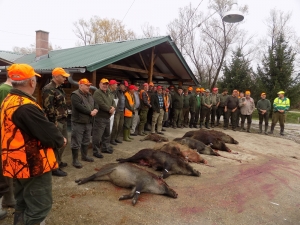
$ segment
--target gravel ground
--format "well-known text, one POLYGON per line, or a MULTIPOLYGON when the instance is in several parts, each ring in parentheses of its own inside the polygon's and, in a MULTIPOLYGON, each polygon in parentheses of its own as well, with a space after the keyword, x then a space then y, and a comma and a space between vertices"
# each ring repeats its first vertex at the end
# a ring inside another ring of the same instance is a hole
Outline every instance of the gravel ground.
MULTIPOLYGON (((146 147, 155 147, 156 143, 148 141, 140 142, 141 137, 135 137, 134 142, 117 145, 113 154, 105 154, 103 159, 95 159, 94 163, 82 162, 84 168, 76 169, 70 165, 64 170, 69 173, 67 177, 53 177, 53 207, 46 220, 46 224, 50 225, 113 224, 161 224, 165 225, 192 224, 300 224, 300 197, 299 193, 300 187, 300 152, 300 125, 286 124, 286 136, 279 136, 278 124, 274 135, 266 135, 256 134, 258 126, 254 120, 251 133, 227 130, 223 131, 239 141, 239 145, 228 145, 236 154, 220 152, 223 156, 241 160, 241 163, 235 160, 213 156, 202 155, 213 167, 209 167, 202 164, 192 164, 193 167, 201 172, 201 177, 195 177, 179 175, 173 175, 165 180, 178 194, 178 198, 174 199, 159 195, 142 193, 136 206, 131 206, 131 200, 118 201, 118 197, 131 191, 127 189, 117 187, 108 182, 92 182, 79 186, 73 181, 78 178, 90 176, 105 164, 113 162, 118 158, 131 156, 139 150, 146 147)), ((167 128, 165 135, 170 140, 181 136, 190 129, 177 129, 167 128)), ((13 210, 9 209, 9 216, 4 220, 0 224, 12 224, 13 210)), ((66 148, 64 159, 71 165, 71 151, 66 148)))

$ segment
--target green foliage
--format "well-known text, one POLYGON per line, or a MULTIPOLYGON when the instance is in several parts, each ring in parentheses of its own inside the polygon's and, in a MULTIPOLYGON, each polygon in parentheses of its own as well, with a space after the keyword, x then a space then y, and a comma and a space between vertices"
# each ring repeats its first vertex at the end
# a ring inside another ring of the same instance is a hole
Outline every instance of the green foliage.
POLYGON ((264 56, 262 67, 258 66, 257 71, 256 80, 260 90, 267 93, 267 97, 272 101, 277 97, 277 92, 281 90, 285 91, 288 98, 290 98, 292 105, 299 101, 300 91, 300 82, 299 84, 300 76, 295 74, 293 77, 294 69, 295 53, 285 40, 284 36, 280 35, 277 39, 274 46, 269 46, 268 51, 264 56))
POLYGON ((244 91, 249 90, 253 93, 253 81, 251 77, 252 71, 248 61, 245 58, 241 50, 237 48, 237 52, 233 52, 232 60, 228 66, 226 62, 223 68, 223 73, 224 73, 223 77, 219 81, 218 85, 221 89, 225 88, 229 89, 228 90, 230 94, 232 90, 236 89, 240 91, 244 91))

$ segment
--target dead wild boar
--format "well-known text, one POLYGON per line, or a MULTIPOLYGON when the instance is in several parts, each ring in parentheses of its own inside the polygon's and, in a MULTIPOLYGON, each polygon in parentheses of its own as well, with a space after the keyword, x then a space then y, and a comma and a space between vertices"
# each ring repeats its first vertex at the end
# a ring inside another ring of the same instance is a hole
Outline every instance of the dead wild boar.
POLYGON ((197 140, 202 142, 206 145, 208 145, 210 144, 213 149, 217 149, 223 151, 231 152, 231 151, 220 138, 218 138, 212 134, 203 130, 204 129, 201 129, 194 132, 192 136, 190 136, 191 134, 192 133, 188 132, 182 137, 190 137, 197 140))
POLYGON ((186 150, 181 150, 182 154, 187 158, 188 162, 199 163, 207 164, 208 162, 200 156, 200 154, 196 151, 192 149, 184 149, 186 150))
POLYGON ((237 141, 229 135, 224 133, 220 131, 212 130, 210 130, 206 131, 214 135, 222 140, 223 142, 231 144, 238 144, 238 141, 237 141))
POLYGON ((186 138, 177 138, 173 140, 183 145, 185 145, 192 149, 196 149, 197 152, 201 154, 211 155, 215 155, 218 156, 219 154, 215 151, 212 149, 210 145, 206 145, 202 142, 195 139, 188 137, 184 137, 186 138))
POLYGON ((194 176, 200 176, 201 173, 192 168, 192 166, 185 162, 181 159, 177 157, 175 157, 168 153, 162 151, 158 151, 153 149, 142 149, 134 155, 126 159, 122 159, 122 158, 116 160, 122 163, 127 162, 138 163, 142 165, 151 167, 156 170, 162 170, 162 177, 165 178, 173 174, 189 175, 194 176))
POLYGON ((173 198, 177 198, 177 193, 173 189, 169 187, 165 181, 156 175, 136 166, 129 163, 121 163, 123 164, 116 163, 112 163, 104 166, 96 173, 86 178, 82 178, 74 181, 80 185, 90 181, 109 181, 114 184, 120 187, 128 188, 132 188, 131 193, 120 197, 119 200, 132 199, 132 204, 134 205, 137 203, 139 195, 142 193, 152 193, 156 194, 165 195, 173 198))
POLYGON ((153 133, 149 134, 144 138, 139 141, 144 141, 148 140, 156 142, 167 142, 169 141, 168 138, 161 136, 155 133, 151 134, 153 133))
POLYGON ((176 142, 175 146, 174 143, 170 142, 169 142, 158 148, 154 148, 160 151, 166 152, 174 156, 175 157, 181 158, 182 160, 186 161, 186 159, 184 155, 183 155, 179 146, 176 142))

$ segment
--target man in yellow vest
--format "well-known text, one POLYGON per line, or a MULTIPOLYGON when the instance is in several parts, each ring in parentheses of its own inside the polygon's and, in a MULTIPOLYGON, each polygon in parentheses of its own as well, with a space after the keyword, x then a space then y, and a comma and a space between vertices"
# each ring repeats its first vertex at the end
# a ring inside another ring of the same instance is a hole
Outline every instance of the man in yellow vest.
POLYGON ((125 95, 125 104, 124 117, 123 140, 126 141, 130 142, 132 138, 130 136, 130 128, 132 124, 132 119, 135 112, 134 111, 134 104, 135 106, 134 97, 134 92, 136 88, 135 85, 130 85, 127 92, 123 95, 125 95))
POLYGON ((14 217, 14 224, 40 224, 45 218, 51 209, 52 205, 52 176, 51 171, 58 168, 58 164, 54 153, 53 148, 60 148, 66 145, 67 140, 63 136, 54 123, 49 122, 41 108, 35 101, 35 99, 32 95, 36 87, 37 81, 36 76, 41 77, 36 73, 32 67, 26 64, 13 64, 8 69, 8 75, 11 79, 13 88, 3 102, 1 106, 1 133, 3 176, 14 178, 15 197, 16 203, 14 217))
POLYGON ((277 93, 278 95, 277 99, 276 97, 273 104, 273 109, 272 122, 271 129, 269 133, 272 134, 273 134, 274 128, 276 124, 278 121, 279 119, 280 127, 280 135, 284 136, 284 130, 285 114, 288 109, 289 111, 290 105, 290 100, 284 96, 285 92, 284 91, 280 91, 277 93))

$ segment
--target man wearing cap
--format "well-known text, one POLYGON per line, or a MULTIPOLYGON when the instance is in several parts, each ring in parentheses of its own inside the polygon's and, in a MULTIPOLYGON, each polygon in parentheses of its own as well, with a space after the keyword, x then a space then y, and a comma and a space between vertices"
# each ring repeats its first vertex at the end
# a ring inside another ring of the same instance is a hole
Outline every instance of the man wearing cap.
MULTIPOLYGON (((170 126, 166 123, 168 123, 170 110, 171 98, 169 93, 169 89, 165 88, 164 90, 163 88, 163 92, 164 106, 165 111, 162 124, 164 128, 165 127, 167 127, 170 126)), ((166 131, 163 127, 162 130, 162 131, 166 131)))
POLYGON ((157 92, 151 96, 151 103, 153 111, 152 122, 151 133, 154 134, 156 125, 157 123, 157 133, 159 134, 163 134, 162 131, 162 123, 164 115, 165 106, 164 105, 164 99, 162 93, 162 88, 161 86, 157 86, 157 92))
POLYGON ((113 126, 111 134, 111 139, 110 143, 113 144, 122 143, 122 142, 119 137, 121 134, 123 130, 124 118, 125 98, 124 93, 125 92, 128 85, 127 81, 120 83, 119 87, 116 92, 117 94, 118 99, 118 103, 116 109, 116 113, 115 111, 113 126))
POLYGON ((238 107, 239 103, 238 95, 238 91, 237 90, 233 90, 232 95, 228 96, 224 104, 225 105, 224 112, 226 113, 226 117, 224 123, 224 130, 228 129, 229 118, 231 118, 232 124, 232 130, 235 131, 236 131, 236 127, 237 111, 236 111, 238 107))
MULTIPOLYGON (((3 176, 2 168, 1 151, 1 145, 0 148, 0 200, 3 194, 2 205, 0 209, 0 220, 4 219, 7 215, 7 211, 2 210, 2 207, 9 207, 14 208, 15 204, 13 184, 13 179, 6 177, 3 176)), ((0 105, 1 105, 3 101, 9 93, 12 88, 11 80, 7 74, 7 79, 4 83, 0 85, 0 105)))
POLYGON ((132 119, 135 113, 134 108, 135 102, 134 93, 136 88, 135 85, 130 85, 127 92, 125 92, 125 106, 124 115, 123 136, 123 140, 129 142, 134 138, 130 137, 130 129, 132 125, 132 119))
POLYGON ((218 87, 217 89, 216 87, 212 89, 211 100, 212 100, 211 115, 211 127, 214 128, 215 124, 215 118, 217 113, 217 109, 220 103, 220 97, 218 93, 218 87))
POLYGON ((205 118, 205 127, 208 129, 210 129, 209 124, 210 117, 210 113, 212 105, 212 101, 209 89, 206 89, 205 92, 204 96, 202 96, 201 102, 202 106, 201 107, 200 124, 200 128, 202 128, 202 126, 205 118))
POLYGON ((224 108, 225 110, 225 103, 227 99, 228 95, 228 91, 227 88, 224 88, 221 95, 219 95, 219 99, 220 99, 217 111, 217 122, 216 126, 219 126, 220 118, 223 114, 223 119, 225 122, 226 118, 226 114, 224 108))
POLYGON ((183 94, 182 96, 183 90, 181 86, 179 86, 177 90, 172 97, 172 101, 173 115, 173 128, 175 129, 178 127, 183 128, 182 125, 182 118, 183 100, 183 94))
POLYGON ((255 109, 254 99, 249 96, 251 95, 250 91, 246 91, 245 93, 245 97, 240 98, 239 100, 239 104, 241 116, 241 130, 245 130, 244 123, 245 125, 245 121, 247 118, 247 132, 252 132, 250 131, 252 120, 252 114, 255 109))
POLYGON ((184 128, 188 127, 189 123, 189 119, 190 103, 190 97, 191 97, 188 92, 188 89, 184 89, 183 92, 183 107, 182 112, 183 124, 182 124, 184 128))
POLYGON ((138 93, 139 87, 138 89, 137 85, 136 83, 134 92, 133 94, 135 99, 134 102, 135 100, 134 110, 134 114, 132 120, 132 125, 130 131, 130 135, 135 136, 137 136, 136 132, 136 128, 138 125, 140 121, 139 110, 141 105, 139 95, 139 91, 138 93))
MULTIPOLYGON (((70 76, 63 68, 57 67, 52 72, 52 78, 51 82, 44 87, 42 93, 43 104, 43 108, 49 121, 54 123, 66 139, 68 140, 67 124, 68 110, 66 100, 66 94, 61 86, 66 80, 70 76)), ((62 170, 60 170, 68 165, 64 161, 63 163, 62 158, 65 147, 60 148, 62 149, 55 149, 55 151, 59 165, 59 169, 53 171, 52 174, 56 176, 67 176, 67 173, 62 170)))
POLYGON ((258 111, 259 117, 259 133, 262 133, 262 124, 264 120, 265 122, 265 134, 268 135, 267 130, 268 132, 268 125, 269 115, 271 108, 271 104, 269 100, 267 99, 266 98, 266 93, 261 93, 261 98, 257 103, 257 107, 256 107, 258 111))
POLYGON ((285 113, 289 110, 290 106, 290 100, 284 96, 285 94, 285 92, 284 91, 280 91, 276 94, 278 94, 278 97, 274 99, 273 105, 273 109, 272 122, 271 129, 269 133, 272 134, 273 134, 274 128, 276 124, 278 121, 279 119, 280 129, 280 135, 284 136, 284 131, 285 113))
POLYGON ((41 76, 36 73, 32 67, 26 64, 13 64, 8 69, 8 75, 11 79, 13 88, 3 102, 1 108, 1 115, 0 119, 1 123, 2 161, 3 175, 6 177, 14 178, 14 191, 16 202, 13 224, 39 224, 44 220, 51 209, 52 205, 52 179, 51 170, 58 168, 58 163, 55 156, 54 148, 58 149, 66 145, 67 141, 55 125, 47 119, 41 107, 36 103, 36 99, 32 95, 35 90, 37 82, 36 76, 41 76))
POLYGON ((143 85, 143 89, 141 90, 139 94, 141 107, 140 108, 140 121, 138 129, 138 134, 142 136, 146 135, 145 131, 144 130, 145 125, 147 122, 147 115, 150 108, 152 107, 150 101, 150 97, 148 91, 149 86, 148 83, 144 83, 143 85))
POLYGON ((193 91, 193 87, 191 86, 189 86, 188 89, 188 95, 191 95, 193 91))
POLYGON ((103 158, 103 155, 99 152, 101 147, 101 152, 106 153, 112 154, 114 149, 109 145, 110 137, 110 117, 114 114, 116 106, 113 98, 111 94, 109 93, 108 88, 109 82, 106 78, 102 78, 99 84, 99 88, 94 92, 93 97, 96 106, 98 110, 98 112, 95 117, 92 132, 93 156, 99 158, 103 158))
POLYGON ((92 128, 93 119, 95 115, 96 115, 98 111, 95 106, 94 100, 89 90, 90 90, 91 83, 85 77, 78 82, 80 88, 71 93, 72 114, 71 119, 72 125, 71 140, 71 144, 72 154, 73 160, 72 165, 77 168, 82 168, 81 164, 78 160, 78 154, 79 148, 81 151, 81 159, 84 161, 91 162, 95 161, 92 158, 88 156, 88 150, 92 128))

